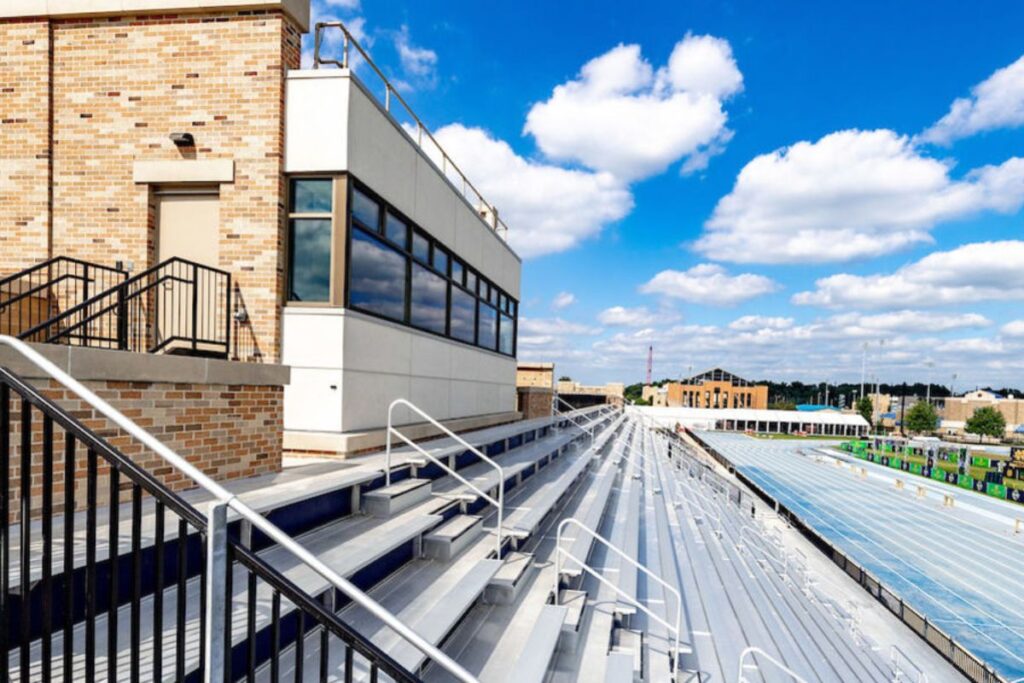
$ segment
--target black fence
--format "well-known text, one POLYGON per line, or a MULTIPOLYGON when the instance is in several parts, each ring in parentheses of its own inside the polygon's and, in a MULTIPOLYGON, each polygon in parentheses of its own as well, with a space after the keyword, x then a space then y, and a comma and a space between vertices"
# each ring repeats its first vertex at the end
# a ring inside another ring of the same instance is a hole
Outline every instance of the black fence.
POLYGON ((18 336, 30 341, 41 341, 42 333, 26 334, 63 311, 77 306, 93 297, 125 281, 127 273, 118 269, 64 256, 53 258, 8 276, 0 279, 0 334, 18 336))
POLYGON ((979 683, 1006 683, 1006 679, 998 674, 988 665, 931 622, 922 614, 889 589, 877 578, 794 514, 783 504, 747 477, 729 461, 694 432, 689 433, 714 458, 730 469, 743 484, 772 506, 809 540, 848 574, 855 581, 930 645, 970 680, 979 683))
POLYGON ((232 315, 231 298, 232 294, 231 275, 224 271, 179 258, 172 258, 107 289, 22 332, 21 338, 46 342, 109 349, 154 353, 158 352, 227 358, 231 349, 232 315))
MULTIPOLYGON (((8 370, 0 370, 0 681, 99 680, 202 680, 206 649, 206 518, 153 476, 8 370)), ((314 597, 304 592, 249 549, 239 521, 228 532, 228 596, 232 596, 231 579, 245 582, 244 628, 231 620, 241 618, 238 595, 226 601, 227 641, 223 641, 226 680, 252 679, 258 667, 267 666, 272 681, 282 680, 280 657, 285 648, 293 648, 295 681, 309 675, 353 681, 357 662, 375 681, 381 671, 395 681, 413 683, 419 679, 338 618, 335 612, 343 597, 332 589, 314 597), (306 639, 318 640, 320 655, 315 662, 304 661, 306 639), (264 614, 263 625, 257 629, 257 614, 264 614)))

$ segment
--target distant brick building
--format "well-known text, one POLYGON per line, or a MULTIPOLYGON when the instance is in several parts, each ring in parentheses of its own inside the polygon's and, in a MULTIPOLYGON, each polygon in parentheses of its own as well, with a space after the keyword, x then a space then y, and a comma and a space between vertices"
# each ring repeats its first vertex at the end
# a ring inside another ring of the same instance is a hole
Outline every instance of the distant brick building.
POLYGON ((757 385, 719 368, 713 368, 681 382, 670 382, 661 387, 647 386, 643 389, 642 397, 657 406, 715 409, 736 408, 766 409, 768 404, 768 385, 757 385))

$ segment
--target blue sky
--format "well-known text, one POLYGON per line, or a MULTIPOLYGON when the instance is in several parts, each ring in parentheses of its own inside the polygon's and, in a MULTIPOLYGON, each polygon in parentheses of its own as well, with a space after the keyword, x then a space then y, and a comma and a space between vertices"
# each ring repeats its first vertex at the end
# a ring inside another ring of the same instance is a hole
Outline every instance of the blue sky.
POLYGON ((314 18, 345 20, 510 226, 512 244, 524 257, 519 356, 556 362, 559 373, 592 382, 642 380, 648 345, 654 346, 655 377, 674 377, 717 364, 753 378, 859 381, 862 361, 884 381, 927 379, 964 389, 980 385, 1024 385, 1024 220, 1024 49, 1020 40, 1024 4, 1014 2, 786 3, 694 1, 683 3, 513 3, 314 0, 314 18))

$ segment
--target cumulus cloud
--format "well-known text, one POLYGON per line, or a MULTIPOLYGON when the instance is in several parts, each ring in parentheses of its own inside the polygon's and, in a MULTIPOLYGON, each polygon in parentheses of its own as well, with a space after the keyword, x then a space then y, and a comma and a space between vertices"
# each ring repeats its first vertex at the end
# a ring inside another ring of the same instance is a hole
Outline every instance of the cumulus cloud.
POLYGON ((320 0, 324 5, 349 10, 358 10, 360 7, 360 0, 320 0))
POLYGON ((901 308, 907 306, 936 306, 988 300, 1024 300, 1024 241, 1008 240, 1004 241, 971 243, 948 251, 934 252, 889 274, 857 275, 841 273, 817 280, 814 290, 796 293, 792 298, 793 303, 834 308, 901 308))
POLYGON ((949 177, 950 164, 921 154, 908 137, 886 130, 846 130, 755 157, 742 169, 731 192, 719 201, 694 248, 714 260, 747 263, 836 262, 876 256, 932 240, 928 231, 938 223, 988 210, 1010 213, 1019 209, 1024 201, 1024 159, 1013 157, 1001 165, 976 168, 957 181, 949 177))
POLYGON ((508 239, 512 247, 522 256, 529 257, 566 250, 599 233, 602 227, 627 215, 633 206, 632 193, 608 173, 596 173, 530 161, 516 154, 506 142, 494 138, 482 129, 452 124, 437 130, 434 137, 470 178, 488 201, 497 206, 504 222, 510 226, 508 239))
POLYGON ((668 270, 661 271, 640 288, 643 293, 658 294, 694 303, 709 305, 732 305, 779 289, 779 285, 768 277, 750 273, 731 275, 721 265, 707 263, 694 266, 686 271, 668 270))
POLYGON ((400 29, 392 34, 394 47, 398 55, 404 78, 395 79, 396 88, 407 90, 419 88, 433 88, 438 80, 436 71, 438 56, 434 50, 418 46, 412 43, 408 26, 403 24, 400 29))
POLYGON ((520 318, 518 326, 519 333, 530 336, 594 335, 600 334, 601 328, 557 318, 520 318))
POLYGON ((570 306, 576 302, 576 298, 574 294, 570 292, 564 291, 557 294, 552 301, 551 308, 555 310, 562 310, 570 306))
POLYGON ((829 318, 825 323, 842 330, 844 334, 855 336, 876 336, 879 332, 896 333, 922 333, 931 334, 959 329, 987 327, 992 324, 990 320, 980 314, 970 313, 946 313, 930 311, 903 310, 886 313, 869 315, 855 314, 845 314, 829 318))
POLYGON ((534 136, 540 149, 551 159, 582 164, 591 169, 609 172, 624 182, 659 174, 674 162, 692 156, 698 159, 688 169, 706 165, 709 153, 718 152, 730 136, 723 101, 741 90, 744 83, 728 42, 717 37, 688 35, 675 46, 666 66, 656 69, 642 56, 639 44, 620 45, 586 63, 576 79, 555 87, 549 100, 532 105, 523 132, 534 136))
POLYGON ((1009 337, 1024 337, 1024 320, 1013 320, 1003 325, 1001 329, 1002 335, 1009 337))
POLYGON ((794 323, 794 319, 789 317, 772 317, 756 315, 747 315, 736 319, 729 324, 729 328, 733 330, 747 331, 763 329, 767 329, 780 330, 792 327, 794 323))
POLYGON ((1013 63, 996 71, 971 89, 971 96, 954 99, 948 113, 920 135, 920 140, 946 146, 955 140, 996 128, 1010 128, 1024 125, 1024 55, 1013 63))
POLYGON ((678 320, 679 316, 672 311, 650 311, 646 306, 634 307, 613 306, 600 312, 598 316, 599 323, 609 326, 644 327, 660 324, 666 324, 678 320))

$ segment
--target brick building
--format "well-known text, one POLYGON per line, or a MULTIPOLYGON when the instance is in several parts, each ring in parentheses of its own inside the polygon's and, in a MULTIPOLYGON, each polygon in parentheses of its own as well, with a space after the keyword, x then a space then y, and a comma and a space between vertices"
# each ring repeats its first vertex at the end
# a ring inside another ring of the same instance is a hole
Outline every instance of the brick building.
MULTIPOLYGON (((314 69, 299 69, 302 40, 309 28, 309 0, 22 0, 0 6, 0 332, 34 341, 153 354, 176 354, 290 366, 282 396, 283 448, 304 453, 344 453, 381 446, 390 402, 405 397, 437 418, 468 428, 516 420, 515 363, 520 260, 504 241, 505 226, 456 165, 422 128, 413 135, 400 124, 412 113, 391 111, 402 102, 387 81, 362 82, 343 60, 317 60, 314 69)), ((399 411, 397 424, 418 422, 413 412, 399 411)), ((346 32, 338 24, 322 30, 346 32)))
POLYGON ((643 388, 642 398, 655 406, 716 409, 735 408, 766 409, 768 402, 768 385, 756 385, 751 382, 719 368, 714 368, 679 382, 670 382, 661 387, 647 386, 643 388))

